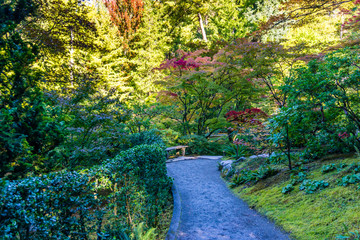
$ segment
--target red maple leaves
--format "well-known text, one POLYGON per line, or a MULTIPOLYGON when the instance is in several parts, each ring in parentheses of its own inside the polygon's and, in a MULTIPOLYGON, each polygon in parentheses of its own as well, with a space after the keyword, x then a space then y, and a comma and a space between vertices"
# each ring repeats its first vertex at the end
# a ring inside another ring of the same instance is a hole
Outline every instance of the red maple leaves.
POLYGON ((238 111, 240 112, 234 111, 229 111, 229 112, 225 114, 227 121, 235 122, 240 123, 254 125, 260 125, 262 124, 260 120, 259 119, 268 117, 268 115, 264 112, 261 110, 257 108, 250 108, 252 109, 247 109, 244 111, 238 111))

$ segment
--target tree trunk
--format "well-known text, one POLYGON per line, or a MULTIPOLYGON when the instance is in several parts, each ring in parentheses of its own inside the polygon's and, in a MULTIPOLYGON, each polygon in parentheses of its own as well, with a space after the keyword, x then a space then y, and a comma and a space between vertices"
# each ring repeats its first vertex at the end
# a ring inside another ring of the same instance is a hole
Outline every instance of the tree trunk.
POLYGON ((207 38, 203 23, 202 17, 200 13, 198 13, 198 17, 201 30, 201 31, 203 38, 204 41, 207 42, 207 38))
POLYGON ((70 67, 70 73, 71 87, 73 87, 74 75, 73 71, 74 65, 74 49, 73 45, 74 37, 73 29, 71 29, 70 35, 71 33, 70 46, 70 59, 69 63, 70 67))

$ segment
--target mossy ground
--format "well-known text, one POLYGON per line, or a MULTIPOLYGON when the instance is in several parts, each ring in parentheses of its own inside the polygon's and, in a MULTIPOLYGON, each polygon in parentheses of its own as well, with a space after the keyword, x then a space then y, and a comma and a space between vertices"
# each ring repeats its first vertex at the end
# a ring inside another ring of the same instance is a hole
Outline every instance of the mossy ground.
MULTIPOLYGON (((346 170, 326 173, 321 173, 321 166, 333 163, 344 163, 348 164, 355 163, 360 163, 359 158, 350 158, 323 160, 304 165, 309 169, 308 174, 308 179, 317 180, 324 180, 330 183, 329 187, 323 190, 311 194, 307 194, 299 190, 299 185, 295 186, 295 190, 287 194, 281 192, 283 187, 290 183, 290 171, 285 168, 277 175, 261 181, 253 185, 242 185, 232 190, 248 203, 250 207, 254 208, 271 219, 289 233, 292 238, 302 240, 336 239, 340 235, 347 235, 349 231, 360 230, 360 191, 356 185, 351 185, 346 187, 338 185, 338 181, 346 174, 346 170)), ((239 167, 245 167, 254 168, 258 163, 254 159, 241 163, 239 167)))
POLYGON ((160 217, 159 227, 156 232, 157 232, 157 239, 165 239, 170 226, 173 212, 173 199, 172 194, 171 197, 169 199, 167 206, 164 211, 160 217))

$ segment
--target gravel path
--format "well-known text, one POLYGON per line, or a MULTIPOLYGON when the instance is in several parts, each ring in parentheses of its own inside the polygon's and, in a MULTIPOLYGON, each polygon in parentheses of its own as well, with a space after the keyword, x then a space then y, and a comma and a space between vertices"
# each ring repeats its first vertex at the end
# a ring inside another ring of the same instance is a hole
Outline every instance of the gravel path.
POLYGON ((218 160, 210 159, 200 159, 194 160, 180 161, 169 163, 167 165, 169 175, 174 178, 177 190, 179 193, 181 201, 181 213, 179 226, 176 235, 178 240, 198 240, 202 239, 221 240, 251 240, 255 239, 260 240, 278 240, 289 239, 288 236, 275 227, 275 225, 249 208, 246 204, 231 193, 224 182, 221 178, 217 166, 218 160))

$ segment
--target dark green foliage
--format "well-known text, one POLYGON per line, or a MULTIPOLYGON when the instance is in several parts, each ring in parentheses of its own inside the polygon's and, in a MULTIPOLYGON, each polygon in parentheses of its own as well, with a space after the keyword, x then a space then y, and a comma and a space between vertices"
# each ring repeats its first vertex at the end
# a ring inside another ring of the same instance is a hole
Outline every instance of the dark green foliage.
POLYGON ((99 202, 91 193, 93 184, 89 184, 89 177, 85 175, 74 172, 63 172, 61 173, 54 173, 41 177, 28 178, 16 181, 7 181, 1 189, 0 195, 1 209, 1 220, 0 234, 2 239, 34 239, 65 239, 69 238, 78 239, 83 239, 88 236, 88 232, 92 232, 95 230, 95 215, 88 210, 95 209, 99 202), (93 220, 94 223, 89 225, 93 220))
POLYGON ((318 159, 328 153, 354 151, 355 147, 359 145, 359 140, 356 133, 360 128, 360 119, 358 112, 360 104, 357 92, 359 87, 358 77, 360 73, 358 67, 359 63, 358 56, 358 49, 345 49, 338 51, 332 52, 320 60, 314 60, 309 62, 307 66, 297 68, 294 72, 291 78, 286 79, 286 83, 281 89, 288 95, 289 103, 287 108, 288 122, 290 133, 298 133, 291 136, 291 144, 294 146, 305 147, 304 158, 313 160, 318 159))
POLYGON ((336 170, 336 165, 334 164, 330 164, 328 165, 324 165, 321 170, 322 173, 326 173, 331 172, 335 170, 336 170))
POLYGON ((345 168, 346 166, 347 168, 347 164, 339 163, 341 164, 334 164, 324 165, 321 170, 322 173, 326 173, 331 172, 335 170, 338 170, 339 171, 345 168))
POLYGON ((344 176, 341 180, 340 179, 338 184, 341 186, 348 186, 348 185, 360 183, 360 173, 356 174, 351 174, 344 176))
POLYGON ((257 182, 262 179, 265 179, 272 176, 276 175, 279 171, 270 167, 271 166, 261 166, 256 170, 250 170, 242 169, 238 174, 234 176, 231 180, 230 186, 233 187, 239 186, 239 185, 251 182, 257 182))
POLYGON ((289 193, 294 190, 294 186, 300 183, 305 183, 303 182, 308 180, 307 179, 308 174, 304 171, 301 171, 304 169, 299 169, 299 171, 295 174, 291 174, 290 177, 290 184, 282 188, 282 193, 285 194, 289 193))
POLYGON ((242 184, 249 183, 247 182, 255 181, 256 179, 256 177, 253 171, 249 170, 243 169, 237 175, 233 176, 233 177, 231 180, 230 186, 233 188, 238 186, 242 184))
POLYGON ((171 181, 166 175, 165 156, 162 149, 154 145, 140 145, 121 154, 102 165, 83 172, 61 172, 53 173, 39 177, 28 178, 12 181, 5 181, 0 190, 0 239, 15 239, 19 237, 23 239, 87 239, 92 234, 97 234, 105 238, 114 236, 126 238, 125 232, 129 233, 131 229, 142 222, 146 223, 146 226, 156 226, 157 219, 168 199, 170 193, 171 181))
POLYGON ((304 180, 301 185, 300 184, 299 190, 303 190, 306 192, 304 193, 311 194, 315 192, 315 191, 323 189, 329 186, 329 183, 322 180, 321 181, 311 180, 304 180))
POLYGON ((360 232, 357 230, 353 231, 355 232, 348 232, 348 234, 344 235, 339 235, 335 238, 340 239, 345 239, 356 240, 360 240, 360 232))
POLYGON ((95 92, 90 88, 72 91, 71 97, 62 97, 52 92, 48 93, 49 97, 54 105, 59 105, 63 116, 59 115, 57 119, 62 119, 66 127, 63 132, 65 136, 65 141, 59 146, 51 152, 51 157, 48 165, 52 166, 53 170, 66 168, 73 169, 76 167, 90 167, 96 164, 101 164, 104 159, 112 158, 121 150, 123 150, 123 145, 126 141, 128 133, 124 121, 128 116, 124 107, 117 97, 117 92, 113 89, 106 93, 95 92))
POLYGON ((59 109, 50 105, 39 86, 42 79, 37 72, 30 69, 31 65, 37 57, 37 47, 32 43, 24 41, 16 29, 25 18, 30 17, 35 11, 37 6, 34 1, 26 0, 1 2, 0 7, 0 12, 6 13, 0 17, 1 24, 0 35, 0 128, 0 156, 1 160, 0 171, 0 178, 5 176, 12 179, 25 176, 28 172, 33 171, 40 172, 46 170, 47 166, 44 165, 48 159, 48 153, 60 144, 63 140, 63 133, 64 126, 59 117, 59 109), (6 19, 2 18, 6 15, 6 19))
POLYGON ((164 142, 163 141, 160 135, 160 132, 156 130, 152 130, 148 131, 144 131, 137 133, 129 135, 127 142, 129 147, 134 147, 138 145, 145 144, 153 144, 158 145, 164 148, 165 148, 164 142))
POLYGON ((189 135, 182 138, 182 144, 188 145, 190 149, 191 153, 202 155, 200 154, 211 155, 223 155, 223 144, 220 143, 216 141, 212 141, 203 136, 197 135, 189 135))
POLYGON ((360 173, 360 165, 358 164, 352 163, 354 164, 351 164, 347 170, 347 172, 352 173, 356 173, 354 174, 359 173, 360 173))
POLYGON ((276 169, 272 168, 269 166, 262 166, 258 169, 257 170, 256 175, 257 179, 265 179, 272 176, 276 175, 279 171, 276 169))
POLYGON ((36 88, 28 89, 19 99, 11 104, 3 107, 0 111, 0 156, 1 160, 0 178, 6 174, 8 178, 15 178, 23 176, 30 171, 41 172, 49 171, 49 166, 46 164, 49 159, 49 153, 56 147, 63 142, 64 138, 63 132, 65 127, 63 122, 59 121, 59 109, 49 106, 46 100, 40 90, 36 88))
POLYGON ((286 185, 286 186, 282 188, 282 193, 285 194, 290 192, 294 190, 294 188, 293 184, 290 184, 286 185))
POLYGON ((302 172, 298 172, 297 174, 293 174, 289 177, 291 178, 290 183, 293 185, 295 185, 304 181, 304 179, 305 181, 308 175, 306 172, 300 171, 302 172))
POLYGON ((161 213, 163 208, 168 200, 169 190, 171 186, 171 181, 169 177, 167 177, 166 162, 166 157, 164 149, 156 145, 139 145, 119 154, 115 159, 132 165, 134 174, 136 178, 144 189, 145 192, 148 197, 146 201, 148 205, 147 213, 149 217, 148 222, 151 226, 156 224, 159 219, 157 219, 158 214, 161 213))

